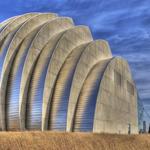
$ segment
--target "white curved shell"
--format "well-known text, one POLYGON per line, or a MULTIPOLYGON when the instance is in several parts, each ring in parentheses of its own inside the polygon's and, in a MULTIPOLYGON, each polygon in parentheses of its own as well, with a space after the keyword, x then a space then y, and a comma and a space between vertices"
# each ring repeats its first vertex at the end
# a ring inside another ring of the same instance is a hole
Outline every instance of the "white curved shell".
POLYGON ((127 63, 123 58, 113 58, 108 42, 104 40, 99 40, 93 41, 93 39, 89 28, 85 26, 75 26, 71 18, 65 17, 60 17, 52 13, 30 13, 13 17, 1 23, 0 24, 0 130, 6 130, 10 131, 15 130, 44 130, 67 131, 82 131, 120 133, 128 133, 130 128, 131 133, 138 133, 137 112, 137 93, 134 82, 132 78, 131 72, 127 63))

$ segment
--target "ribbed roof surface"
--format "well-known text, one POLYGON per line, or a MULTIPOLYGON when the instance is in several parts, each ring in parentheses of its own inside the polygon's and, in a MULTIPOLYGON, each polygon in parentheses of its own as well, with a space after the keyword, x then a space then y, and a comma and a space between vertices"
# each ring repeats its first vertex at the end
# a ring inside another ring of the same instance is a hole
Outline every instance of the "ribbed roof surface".
MULTIPOLYGON (((71 18, 65 17, 60 17, 56 14, 52 13, 29 13, 8 19, 0 24, 0 109, 1 113, 0 118, 1 122, 0 125, 0 129, 5 130, 44 130, 73 131, 93 131, 97 101, 99 101, 98 97, 97 97, 103 74, 106 71, 107 65, 111 64, 111 60, 112 58, 117 60, 118 58, 113 58, 109 45, 105 40, 93 40, 90 30, 87 26, 75 26, 71 18)), ((124 67, 128 69, 128 64, 119 57, 120 61, 124 64, 124 67)), ((129 72, 129 77, 130 76, 130 69, 129 72)))

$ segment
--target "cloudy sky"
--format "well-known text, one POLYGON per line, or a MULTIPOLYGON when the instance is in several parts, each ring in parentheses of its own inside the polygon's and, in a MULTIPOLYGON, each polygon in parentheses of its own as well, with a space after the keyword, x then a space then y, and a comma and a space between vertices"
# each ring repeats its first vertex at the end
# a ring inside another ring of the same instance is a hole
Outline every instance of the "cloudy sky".
MULTIPOLYGON (((150 115, 150 52, 150 0, 108 0, 110 1, 102 0, 0 0, 0 22, 12 16, 22 14, 28 12, 54 12, 59 14, 63 16, 68 16, 72 17, 77 25, 82 24, 87 25, 91 28, 93 35, 95 39, 105 39, 109 41, 112 51, 114 55, 120 55, 126 58, 129 62, 131 66, 134 78, 136 82, 139 93, 139 95, 143 102, 145 108, 150 115)), ((150 118, 148 121, 150 122, 150 118)))

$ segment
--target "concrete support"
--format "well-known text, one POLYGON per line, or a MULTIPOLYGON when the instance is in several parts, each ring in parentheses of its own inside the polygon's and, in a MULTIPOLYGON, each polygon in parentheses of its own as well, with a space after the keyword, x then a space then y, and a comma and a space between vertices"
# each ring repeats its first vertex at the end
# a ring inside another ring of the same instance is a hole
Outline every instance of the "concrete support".
MULTIPOLYGON (((24 23, 16 33, 13 38, 11 42, 7 51, 7 53, 4 62, 1 75, 0 84, 0 93, 1 105, 4 106, 5 104, 5 96, 6 88, 8 77, 10 70, 11 65, 16 54, 19 47, 19 46, 24 39, 29 33, 35 29, 48 21, 48 20, 53 19, 57 16, 54 14, 40 14, 40 15, 33 17, 24 23)), ((1 107, 3 108, 1 110, 3 115, 2 122, 2 127, 4 131, 6 129, 5 118, 5 107, 1 107)), ((7 32, 2 32, 0 37, 0 41, 1 39, 7 32)))
POLYGON ((103 75, 104 71, 111 59, 106 59, 100 61, 92 67, 92 68, 88 74, 87 77, 84 82, 79 95, 78 99, 76 103, 75 111, 73 119, 73 122, 72 131, 81 132, 92 132, 93 130, 93 123, 94 119, 97 96, 101 79, 101 78, 103 75))
POLYGON ((88 27, 84 26, 75 26, 71 18, 65 17, 58 17, 57 14, 51 13, 30 13, 13 17, 1 23, 0 24, 0 130, 42 130, 77 131, 84 131, 116 133, 121 133, 125 134, 138 132, 137 93, 136 87, 130 70, 128 64, 124 59, 116 57, 113 58, 109 45, 105 40, 99 40, 93 41, 91 33, 88 27))
POLYGON ((72 129, 73 119, 77 102, 81 89, 86 78, 92 67, 99 61, 105 59, 111 58, 112 56, 109 46, 107 42, 103 40, 99 40, 92 42, 84 51, 78 62, 77 66, 76 67, 75 74, 74 72, 72 84, 70 92, 68 108, 67 121, 67 131, 71 131, 72 129))
POLYGON ((69 96, 70 91, 72 83, 73 76, 76 68, 77 63, 80 58, 80 57, 86 48, 87 46, 88 48, 89 43, 85 43, 87 44, 83 44, 73 49, 71 53, 69 54, 60 70, 54 89, 50 107, 49 119, 48 128, 49 130, 66 131, 67 121, 67 116, 69 96))
POLYGON ((53 37, 54 36, 68 29, 73 27, 73 23, 71 19, 67 18, 57 18, 59 19, 54 19, 54 20, 48 23, 40 30, 35 38, 32 43, 31 47, 30 47, 28 55, 26 59, 23 71, 22 79, 21 83, 20 94, 20 99, 19 101, 20 105, 19 109, 20 115, 20 119, 21 129, 25 130, 25 121, 26 103, 27 95, 29 84, 30 78, 31 80, 31 75, 35 66, 34 66, 41 52, 44 47, 48 42, 51 43, 50 41, 53 37))
POLYGON ((48 123, 50 107, 52 96, 53 91, 56 80, 60 70, 67 57, 72 50, 76 47, 82 44, 92 41, 91 33, 90 32, 88 28, 84 26, 79 26, 71 29, 66 32, 59 41, 55 49, 53 54, 48 68, 44 90, 43 99, 43 104, 42 123, 42 130, 46 130, 48 127, 48 123))
POLYGON ((26 14, 13 19, 12 22, 11 22, 4 28, 0 34, 0 41, 2 41, 8 34, 9 33, 14 30, 19 26, 21 25, 26 21, 32 17, 33 17, 39 14, 35 13, 28 13, 30 14, 26 14))
POLYGON ((137 109, 137 92, 135 86, 135 84, 132 78, 130 69, 127 62, 124 59, 117 57, 113 59, 112 59, 106 68, 102 77, 98 93, 96 106, 94 120, 93 132, 117 133, 128 134, 129 125, 130 123, 130 131, 133 135, 134 134, 138 133, 138 123, 137 114, 138 116, 137 109))
POLYGON ((6 113, 6 129, 9 130, 20 130, 20 126, 19 101, 20 88, 22 73, 25 60, 30 46, 32 42, 32 41, 37 33, 40 27, 39 27, 26 36, 26 37, 21 44, 21 45, 16 55, 12 64, 11 71, 10 69, 9 77, 7 83, 7 92, 5 100, 5 105, 7 106, 6 113))

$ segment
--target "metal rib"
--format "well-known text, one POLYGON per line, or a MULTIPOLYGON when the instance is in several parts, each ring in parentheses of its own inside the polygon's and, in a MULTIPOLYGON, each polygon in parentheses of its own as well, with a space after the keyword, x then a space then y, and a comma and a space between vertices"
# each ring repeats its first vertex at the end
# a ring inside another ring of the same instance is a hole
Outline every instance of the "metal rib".
POLYGON ((13 62, 11 70, 9 75, 7 87, 6 104, 7 107, 6 112, 6 126, 7 130, 18 130, 20 129, 19 116, 19 103, 20 85, 22 73, 23 68, 26 56, 31 43, 34 37, 39 29, 39 28, 29 34, 25 39, 21 45, 15 58, 14 62, 13 62))
MULTIPOLYGON (((0 90, 1 104, 4 105, 5 105, 6 89, 7 82, 9 74, 11 68, 11 64, 12 64, 17 52, 19 46, 26 36, 36 29, 37 28, 45 23, 50 19, 52 19, 57 15, 51 14, 43 14, 41 15, 40 15, 33 17, 25 22, 19 29, 14 36, 8 48, 7 52, 3 66, 2 71, 0 84, 0 88, 3 90, 0 90)), ((6 125, 5 121, 6 121, 5 111, 5 107, 0 108, 2 109, 3 117, 2 122, 3 128, 5 131, 6 125)), ((1 32, 0 36, 2 34, 1 32)))
POLYGON ((60 70, 65 60, 69 54, 74 48, 80 46, 78 45, 84 44, 88 42, 92 41, 91 33, 90 32, 88 28, 84 26, 79 26, 71 29, 66 32, 59 41, 55 49, 50 62, 47 73, 46 78, 46 80, 44 88, 43 101, 44 99, 43 106, 43 111, 42 116, 43 114, 42 121, 42 130, 45 130, 47 127, 48 129, 48 116, 50 108, 50 104, 52 97, 53 90, 55 83, 56 80, 60 70), (48 91, 50 92, 45 92, 48 91))
POLYGON ((44 47, 48 42, 52 48, 52 49, 49 50, 53 50, 54 47, 53 47, 57 41, 56 41, 52 38, 64 31, 73 27, 73 23, 71 19, 70 18, 60 17, 61 18, 57 18, 50 21, 45 25, 42 27, 33 41, 28 54, 27 58, 25 62, 21 84, 20 99, 20 107, 21 125, 22 129, 25 129, 25 120, 26 104, 27 100, 28 90, 30 84, 29 83, 32 76, 33 71, 37 61, 44 47))
POLYGON ((99 40, 91 42, 88 46, 84 51, 80 58, 76 67, 76 69, 73 77, 72 84, 69 97, 68 111, 67 118, 67 131, 71 131, 72 129, 73 116, 75 112, 75 108, 80 92, 84 82, 89 72, 95 64, 101 60, 103 60, 107 58, 111 58, 112 56, 109 46, 107 42, 103 40, 99 40))
POLYGON ((57 130, 66 131, 67 114, 68 108, 68 103, 70 90, 72 82, 73 75, 76 67, 76 65, 80 56, 87 45, 88 44, 84 44, 74 49, 72 52, 67 58, 58 76, 55 87, 52 100, 51 103, 50 116, 49 125, 49 129, 52 130, 57 130))
POLYGON ((75 117, 74 115, 73 131, 75 131, 89 132, 93 131, 93 124, 95 111, 96 103, 97 96, 101 79, 102 78, 102 74, 108 63, 109 63, 110 59, 103 61, 101 61, 93 67, 84 83, 78 99, 78 102, 76 106, 75 117))
POLYGON ((26 129, 31 130, 41 130, 42 113, 43 95, 44 86, 45 80, 46 75, 49 62, 53 51, 56 44, 58 40, 62 35, 62 33, 60 33, 53 37, 44 48, 41 53, 35 67, 33 72, 32 75, 29 88, 27 104, 26 109, 27 109, 26 114, 26 129))

